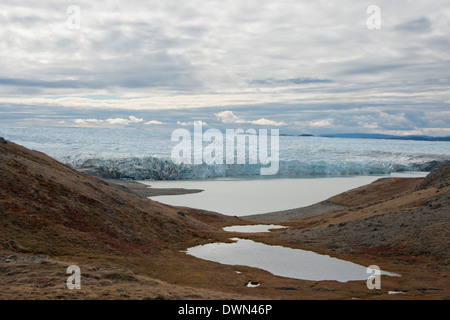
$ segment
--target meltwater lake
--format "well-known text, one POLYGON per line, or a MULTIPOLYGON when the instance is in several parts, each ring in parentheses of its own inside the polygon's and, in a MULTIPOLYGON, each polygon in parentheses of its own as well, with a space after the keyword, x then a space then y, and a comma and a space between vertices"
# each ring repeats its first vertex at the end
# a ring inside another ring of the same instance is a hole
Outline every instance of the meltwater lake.
MULTIPOLYGON (((230 215, 244 216, 250 214, 263 213, 306 206, 325 200, 334 195, 372 182, 380 178, 391 177, 421 177, 427 174, 423 172, 375 176, 291 179, 220 179, 193 181, 144 181, 144 183, 156 188, 180 187, 190 189, 202 189, 204 192, 184 195, 151 197, 152 199, 172 205, 186 206, 210 210, 230 215)), ((336 281, 340 282, 357 281, 366 281, 372 274, 368 267, 351 262, 305 250, 269 245, 242 238, 231 238, 232 243, 211 243, 190 248, 186 250, 186 254, 202 259, 228 265, 243 266, 258 268, 269 272, 276 276, 313 281, 336 281)), ((266 232, 285 227, 281 225, 271 225, 257 224, 224 227, 224 231, 248 233, 266 232)), ((401 276, 392 272, 381 271, 380 275, 389 276, 401 276)))
POLYGON ((138 181, 155 188, 176 188, 199 189, 203 192, 180 195, 167 195, 151 197, 151 199, 168 205, 183 206, 207 210, 233 216, 243 216, 255 214, 259 214, 304 207, 323 201, 335 195, 373 182, 380 178, 393 177, 424 177, 428 172, 409 172, 405 173, 392 173, 388 175, 378 175, 343 177, 297 178, 221 178, 205 180, 186 180, 138 181))
MULTIPOLYGON (((228 265, 240 265, 258 268, 268 271, 274 275, 279 276, 297 279, 315 281, 336 281, 340 282, 357 281, 366 281, 373 272, 368 271, 367 267, 343 260, 305 250, 295 249, 279 246, 268 245, 250 240, 237 238, 230 238, 235 242, 229 243, 212 243, 189 248, 186 253, 195 257, 228 265)), ((400 276, 398 274, 381 271, 381 275, 396 276, 400 276)))
MULTIPOLYGON (((230 239, 233 243, 211 243, 190 248, 186 250, 186 254, 202 259, 228 265, 255 267, 272 273, 273 275, 296 279, 314 281, 336 281, 340 282, 357 281, 366 281, 373 273, 373 269, 351 262, 306 250, 296 249, 280 246, 269 245, 249 240, 235 237, 230 239)), ((258 224, 256 225, 243 225, 224 227, 223 230, 228 232, 251 233, 270 232, 270 230, 287 228, 281 225, 267 224, 258 224)), ((379 270, 379 275, 392 276, 401 276, 398 274, 379 270)))

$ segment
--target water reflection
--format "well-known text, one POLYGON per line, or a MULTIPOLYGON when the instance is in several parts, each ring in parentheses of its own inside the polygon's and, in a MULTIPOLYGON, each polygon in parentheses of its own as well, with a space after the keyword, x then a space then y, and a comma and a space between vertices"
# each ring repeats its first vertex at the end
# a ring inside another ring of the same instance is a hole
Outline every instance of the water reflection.
MULTIPOLYGON (((332 280, 341 282, 366 280, 371 275, 367 273, 367 267, 362 266, 351 262, 331 257, 326 255, 322 255, 309 251, 278 246, 273 246, 244 239, 236 238, 232 238, 233 243, 213 243, 189 248, 186 253, 195 257, 228 265, 240 265, 258 268, 268 271, 275 275, 285 277, 306 280, 317 281, 332 280)), ((381 271, 381 275, 399 276, 396 274, 390 273, 381 271)))

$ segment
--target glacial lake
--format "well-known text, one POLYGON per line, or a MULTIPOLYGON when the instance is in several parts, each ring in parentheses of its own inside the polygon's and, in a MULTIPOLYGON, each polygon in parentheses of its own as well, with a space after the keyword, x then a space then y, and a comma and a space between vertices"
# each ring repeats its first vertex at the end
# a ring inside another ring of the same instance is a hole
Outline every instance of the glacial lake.
POLYGON ((393 177, 418 177, 425 176, 425 173, 406 173, 380 176, 331 177, 315 178, 275 178, 247 179, 225 178, 206 180, 180 180, 158 181, 138 181, 155 188, 175 188, 200 189, 205 191, 197 193, 178 195, 166 195, 149 197, 153 200, 173 206, 183 206, 213 211, 226 215, 239 216, 258 214, 303 207, 317 203, 342 192, 371 183, 380 178, 393 177))
MULTIPOLYGON (((278 276, 297 279, 315 281, 323 281, 327 280, 340 282, 357 281, 365 281, 372 275, 372 271, 368 273, 367 267, 343 260, 324 255, 319 254, 309 251, 278 246, 268 245, 250 240, 237 238, 231 238, 232 243, 211 243, 190 248, 186 250, 186 254, 202 259, 228 265, 245 266, 259 268, 278 276)), ((400 275, 392 273, 381 271, 381 275, 396 276, 400 275)))

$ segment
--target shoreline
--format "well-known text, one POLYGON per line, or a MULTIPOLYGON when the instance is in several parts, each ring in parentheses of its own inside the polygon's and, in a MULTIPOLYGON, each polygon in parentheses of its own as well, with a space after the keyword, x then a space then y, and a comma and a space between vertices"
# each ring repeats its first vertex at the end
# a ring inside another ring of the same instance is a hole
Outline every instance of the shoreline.
POLYGON ((243 216, 240 216, 240 218, 245 220, 257 222, 277 223, 288 222, 320 215, 325 214, 336 212, 348 208, 345 206, 339 205, 325 200, 309 206, 296 208, 285 210, 277 211, 266 213, 243 216))
MULTIPOLYGON (((439 283, 439 279, 448 277, 449 247, 447 240, 449 219, 447 209, 449 204, 447 178, 449 173, 442 170, 420 178, 404 177, 395 177, 379 179, 369 184, 340 193, 328 199, 309 206, 273 212, 238 217, 240 221, 236 225, 268 224, 273 223, 284 224, 287 228, 272 230, 266 233, 247 233, 244 238, 266 244, 310 251, 363 265, 378 265, 384 270, 388 270, 402 275, 403 277, 383 278, 383 292, 380 291, 379 299, 397 299, 386 291, 400 291, 404 293, 400 298, 413 299, 448 298, 448 286, 439 283), (433 267, 432 271, 423 270, 424 265, 433 267)), ((338 285, 325 281, 319 284, 329 283, 333 291, 345 292, 362 290, 356 282, 338 285)), ((265 270, 257 270, 259 282, 264 282, 266 287, 281 286, 282 280, 263 276, 265 270)), ((304 291, 295 285, 296 280, 288 280, 294 291, 302 292, 309 297, 317 292, 313 289, 304 291)), ((216 268, 231 268, 214 262, 194 260, 193 264, 211 265, 212 270, 216 268)), ((368 294, 358 294, 360 298, 376 298, 378 295, 368 294)), ((189 258, 180 257, 184 268, 189 258)), ((166 280, 170 280, 170 275, 158 274, 166 280)), ((239 233, 230 233, 228 238, 234 235, 243 236, 239 233)), ((195 218, 202 220, 202 212, 195 218)), ((331 296, 319 294, 318 298, 331 296)), ((280 290, 275 290, 274 294, 280 294, 280 290)), ((297 283, 305 283, 303 279, 297 283)), ((223 239, 215 238, 216 242, 223 239)), ((219 227, 227 224, 218 224, 219 227)))
MULTIPOLYGON (((297 178, 255 179, 250 180, 246 179, 239 180, 235 179, 229 180, 188 180, 152 181, 136 181, 146 185, 150 184, 156 188, 170 188, 203 189, 203 193, 156 197, 150 199, 169 205, 179 207, 190 207, 214 212, 230 216, 246 217, 296 209, 314 205, 338 194, 373 182, 384 176, 370 175, 372 176, 342 177, 324 177, 311 179, 298 177, 297 178)), ((302 214, 298 214, 298 218, 304 216, 307 212, 304 209, 302 214)))
POLYGON ((109 185, 115 187, 119 189, 140 197, 145 198, 157 196, 172 195, 182 195, 187 194, 198 193, 204 191, 200 189, 171 188, 154 188, 148 185, 132 180, 108 179, 101 179, 109 185))
MULTIPOLYGON (((314 204, 302 207, 295 208, 264 213, 239 216, 239 218, 250 222, 275 223, 289 222, 305 218, 336 212, 347 208, 347 206, 336 204, 326 200, 314 204)), ((168 195, 180 195, 196 193, 204 191, 200 189, 172 188, 154 188, 148 185, 132 180, 108 179, 101 179, 110 185, 127 192, 140 197, 145 198, 168 195)))

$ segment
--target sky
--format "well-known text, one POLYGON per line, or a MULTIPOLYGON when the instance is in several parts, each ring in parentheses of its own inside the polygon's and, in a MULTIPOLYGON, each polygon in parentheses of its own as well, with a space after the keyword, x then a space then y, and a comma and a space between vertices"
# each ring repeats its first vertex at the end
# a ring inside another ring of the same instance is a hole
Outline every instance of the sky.
POLYGON ((277 0, 216 1, 208 0, 123 1, 3 0, 0 4, 0 122, 12 125, 72 126, 170 128, 191 126, 194 121, 202 121, 206 127, 221 129, 239 127, 278 128, 281 133, 318 134, 362 132, 406 135, 419 134, 435 136, 450 136, 450 0, 418 1, 380 0, 376 1, 277 0))

